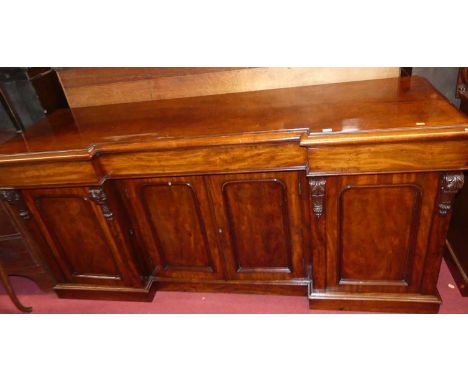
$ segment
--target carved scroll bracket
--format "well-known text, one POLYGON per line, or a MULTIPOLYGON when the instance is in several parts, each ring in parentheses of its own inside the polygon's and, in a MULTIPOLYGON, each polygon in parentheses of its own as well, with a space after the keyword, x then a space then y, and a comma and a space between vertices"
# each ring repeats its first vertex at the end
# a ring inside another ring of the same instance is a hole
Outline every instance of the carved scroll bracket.
POLYGON ((313 211, 315 216, 317 220, 323 215, 324 211, 325 192, 326 180, 325 178, 310 178, 309 181, 310 191, 313 211))
POLYGON ((89 188, 88 191, 91 200, 92 200, 98 204, 101 208, 102 212, 104 216, 107 220, 113 220, 113 214, 109 207, 107 203, 108 198, 102 187, 98 187, 94 188, 89 188))
POLYGON ((444 216, 448 214, 452 207, 453 200, 456 194, 462 189, 464 182, 464 176, 462 172, 456 173, 445 173, 441 175, 440 185, 439 200, 438 202, 439 212, 440 215, 444 216))
POLYGON ((0 191, 0 199, 10 204, 17 210, 20 217, 25 220, 29 219, 31 216, 29 211, 19 191, 12 189, 4 189, 0 191))

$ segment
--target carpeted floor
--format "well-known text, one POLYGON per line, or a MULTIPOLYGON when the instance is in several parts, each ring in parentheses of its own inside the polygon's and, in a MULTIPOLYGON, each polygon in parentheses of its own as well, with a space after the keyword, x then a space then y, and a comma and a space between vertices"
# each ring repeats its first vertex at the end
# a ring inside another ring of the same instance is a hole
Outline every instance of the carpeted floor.
MULTIPOLYGON (((308 302, 306 296, 281 296, 214 293, 162 292, 157 292, 152 303, 102 301, 84 300, 60 299, 52 292, 47 293, 40 290, 34 282, 20 277, 11 277, 12 282, 23 304, 33 307, 33 313, 160 313, 296 313, 344 313, 335 311, 314 311, 308 309, 308 302)), ((439 313, 468 313, 468 299, 461 296, 445 263, 443 263, 439 279, 438 286, 443 302, 439 313)), ((0 313, 18 313, 6 295, 4 290, 0 285, 0 313)))

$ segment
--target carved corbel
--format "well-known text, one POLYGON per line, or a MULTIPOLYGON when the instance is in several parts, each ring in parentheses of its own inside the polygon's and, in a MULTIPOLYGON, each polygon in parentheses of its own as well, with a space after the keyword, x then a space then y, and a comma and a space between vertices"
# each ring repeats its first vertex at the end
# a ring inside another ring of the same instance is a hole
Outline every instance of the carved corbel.
POLYGON ((12 189, 4 189, 0 191, 0 199, 10 204, 17 210, 20 217, 25 220, 29 219, 31 216, 29 211, 19 191, 12 189))
POLYGON ((310 178, 309 181, 310 192, 313 212, 318 221, 323 214, 324 210, 325 194, 326 178, 310 178))
POLYGON ((104 216, 107 220, 113 220, 113 214, 109 207, 107 203, 108 198, 102 187, 96 187, 94 188, 89 188, 88 191, 90 199, 97 203, 101 208, 102 212, 104 216))
POLYGON ((445 173, 441 175, 440 184, 440 188, 438 206, 440 215, 444 216, 448 214, 452 207, 453 200, 456 194, 462 189, 464 182, 464 176, 462 172, 456 173, 445 173))

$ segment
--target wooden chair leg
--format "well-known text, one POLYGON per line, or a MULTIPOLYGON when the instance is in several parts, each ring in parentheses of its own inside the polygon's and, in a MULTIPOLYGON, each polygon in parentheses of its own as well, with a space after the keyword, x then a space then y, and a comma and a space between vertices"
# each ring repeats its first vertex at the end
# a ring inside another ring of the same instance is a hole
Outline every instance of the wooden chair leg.
POLYGON ((26 307, 22 305, 17 296, 12 286, 8 277, 8 276, 4 270, 2 265, 0 263, 0 280, 4 286, 7 292, 7 293, 11 300, 17 308, 18 309, 23 312, 28 313, 32 312, 32 307, 26 307))

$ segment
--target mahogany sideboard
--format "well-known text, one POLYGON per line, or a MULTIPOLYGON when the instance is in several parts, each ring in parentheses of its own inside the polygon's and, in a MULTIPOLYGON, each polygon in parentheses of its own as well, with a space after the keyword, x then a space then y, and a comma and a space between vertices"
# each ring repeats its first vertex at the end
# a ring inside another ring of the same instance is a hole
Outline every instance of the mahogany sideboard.
POLYGON ((401 312, 437 312, 441 301, 436 287, 454 196, 463 186, 463 170, 468 169, 468 120, 423 78, 407 77, 240 93, 57 110, 20 135, 15 135, 0 147, 0 197, 24 236, 36 246, 58 282, 54 288, 60 297, 142 300, 151 301, 157 290, 190 290, 296 294, 307 296, 311 308, 401 312))

